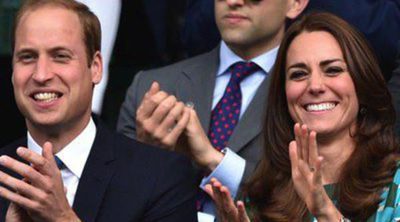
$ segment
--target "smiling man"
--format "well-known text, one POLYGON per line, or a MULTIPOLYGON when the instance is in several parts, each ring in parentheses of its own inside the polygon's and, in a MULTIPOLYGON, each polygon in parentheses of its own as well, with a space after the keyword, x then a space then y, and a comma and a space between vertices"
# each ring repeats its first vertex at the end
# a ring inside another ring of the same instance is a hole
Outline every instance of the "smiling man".
MULTIPOLYGON (((150 144, 156 144, 168 149, 175 149, 177 142, 188 123, 188 115, 182 102, 191 102, 199 117, 199 121, 212 146, 204 146, 199 148, 187 147, 186 150, 200 169, 198 176, 208 175, 201 183, 202 188, 208 183, 211 177, 216 177, 232 191, 234 197, 241 182, 246 180, 253 171, 261 156, 262 140, 261 134, 263 115, 269 80, 268 75, 274 63, 279 45, 284 35, 286 19, 295 19, 307 5, 308 0, 215 0, 215 17, 222 40, 218 47, 207 53, 160 69, 147 71, 138 73, 127 92, 125 100, 121 108, 118 124, 118 130, 128 136, 150 144)), ((211 202, 200 197, 198 203, 198 209, 209 214, 214 214, 211 202)))
POLYGON ((190 162, 184 158, 137 142, 107 130, 98 119, 91 116, 91 103, 94 85, 100 82, 102 75, 102 58, 100 52, 100 25, 96 16, 84 5, 71 0, 27 0, 21 8, 17 17, 15 30, 13 64, 13 83, 16 102, 26 121, 27 136, 0 150, 0 221, 181 221, 196 221, 194 200, 195 186, 190 162))

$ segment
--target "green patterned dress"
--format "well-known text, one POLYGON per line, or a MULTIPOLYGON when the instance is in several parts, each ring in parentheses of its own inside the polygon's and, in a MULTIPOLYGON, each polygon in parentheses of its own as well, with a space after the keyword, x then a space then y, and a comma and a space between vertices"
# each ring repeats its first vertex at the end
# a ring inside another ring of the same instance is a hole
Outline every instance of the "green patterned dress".
MULTIPOLYGON (((381 196, 382 200, 378 208, 377 212, 368 219, 367 222, 395 222, 400 221, 400 186, 399 188, 400 182, 400 167, 396 170, 394 178, 391 184, 388 185, 383 191, 381 196)), ((329 185, 325 185, 325 189, 329 197, 334 200, 333 196, 334 190, 334 184, 329 185)), ((255 218, 256 213, 249 205, 249 201, 250 200, 246 199, 246 206, 248 206, 246 210, 251 218, 255 218)), ((317 222, 318 221, 309 214, 309 221, 317 222)), ((258 222, 261 220, 254 219, 250 220, 254 222, 258 222)))
MULTIPOLYGON (((395 173, 394 179, 393 179, 392 183, 385 188, 381 196, 382 200, 379 205, 377 212, 368 219, 367 222, 393 222, 400 221, 400 192, 399 188, 400 180, 400 168, 398 168, 395 173)), ((327 185, 325 188, 329 196, 332 198, 334 190, 333 185, 327 185)), ((314 217, 313 220, 315 222, 317 221, 314 217)))

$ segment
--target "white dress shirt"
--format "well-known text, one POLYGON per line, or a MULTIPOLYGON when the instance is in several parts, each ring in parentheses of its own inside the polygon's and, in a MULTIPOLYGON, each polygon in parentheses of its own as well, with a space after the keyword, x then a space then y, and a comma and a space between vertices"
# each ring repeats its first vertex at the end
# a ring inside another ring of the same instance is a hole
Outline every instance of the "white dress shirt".
MULTIPOLYGON (((67 190, 66 196, 69 204, 71 207, 73 204, 76 192, 79 182, 81 176, 92 146, 95 138, 96 132, 96 127, 92 118, 91 118, 88 124, 84 130, 73 140, 67 145, 59 151, 56 155, 64 164, 66 167, 61 170, 62 178, 64 186, 67 190)), ((41 155, 42 153, 42 149, 32 137, 28 131, 28 148, 41 155)))
MULTIPOLYGON (((212 173, 203 179, 199 187, 204 190, 205 185, 209 183, 211 178, 217 178, 224 186, 228 187, 233 198, 235 198, 242 179, 246 164, 244 159, 228 148, 226 148, 226 154, 221 162, 212 173)), ((240 84, 242 95, 242 102, 240 116, 239 118, 241 118, 255 95, 259 87, 272 68, 276 58, 279 46, 250 60, 258 65, 261 69, 242 80, 240 84)), ((224 94, 225 89, 228 84, 231 74, 228 69, 233 64, 244 60, 238 56, 222 41, 220 48, 220 62, 218 70, 216 74, 216 85, 214 91, 212 109, 215 107, 224 94)), ((210 215, 199 213, 199 222, 212 221, 215 219, 211 215, 215 215, 215 211, 213 203, 211 201, 204 203, 203 212, 210 215)))

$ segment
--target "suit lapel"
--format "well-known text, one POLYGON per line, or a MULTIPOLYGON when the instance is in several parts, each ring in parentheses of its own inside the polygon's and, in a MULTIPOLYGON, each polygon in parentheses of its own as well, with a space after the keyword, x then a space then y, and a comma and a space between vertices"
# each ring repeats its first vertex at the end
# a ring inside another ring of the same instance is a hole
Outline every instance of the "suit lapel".
POLYGON ((81 177, 79 183, 73 206, 73 208, 82 221, 88 222, 95 221, 97 215, 102 202, 103 197, 115 169, 115 164, 113 164, 114 157, 112 133, 105 128, 102 124, 96 121, 97 129, 96 137, 81 177))
MULTIPOLYGON (((216 47, 198 61, 187 67, 182 72, 182 76, 178 82, 177 92, 176 95, 183 101, 190 101, 194 102, 196 112, 199 116, 200 121, 203 128, 206 133, 208 132, 210 120, 213 95, 215 86, 216 75, 219 63, 219 47, 216 47)), ((265 107, 268 91, 269 77, 267 76, 259 87, 252 101, 236 127, 228 143, 228 147, 234 151, 237 152, 242 149, 245 145, 259 134, 263 128, 265 107)))
POLYGON ((236 152, 240 151, 246 144, 254 138, 261 132, 264 123, 265 105, 266 107, 268 88, 270 76, 266 76, 262 83, 257 90, 256 94, 243 115, 240 120, 238 124, 235 128, 233 133, 228 143, 229 148, 236 152))
POLYGON ((213 96, 216 78, 217 71, 219 62, 219 47, 217 47, 199 59, 198 61, 187 67, 182 71, 182 75, 178 83, 177 96, 184 101, 191 101, 194 103, 195 109, 199 117, 202 126, 206 133, 208 132, 211 110, 213 96))

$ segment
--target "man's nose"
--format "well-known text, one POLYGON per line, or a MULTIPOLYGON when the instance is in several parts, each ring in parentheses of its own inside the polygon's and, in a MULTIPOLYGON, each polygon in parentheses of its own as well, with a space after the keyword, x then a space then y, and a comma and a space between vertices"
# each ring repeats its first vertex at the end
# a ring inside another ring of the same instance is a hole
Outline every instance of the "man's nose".
POLYGON ((226 0, 226 2, 230 7, 241 6, 239 5, 244 5, 245 1, 246 0, 226 0))
POLYGON ((53 77, 53 75, 50 68, 50 61, 47 60, 49 59, 41 57, 43 58, 38 58, 35 68, 33 71, 34 72, 32 78, 36 81, 42 83, 43 83, 49 80, 53 77))

